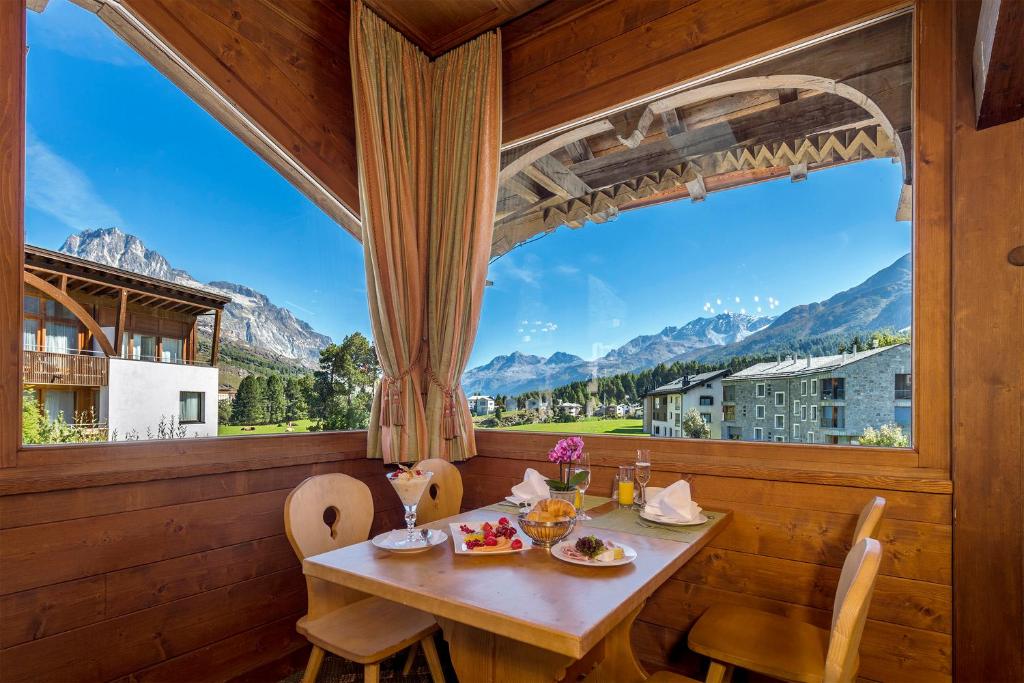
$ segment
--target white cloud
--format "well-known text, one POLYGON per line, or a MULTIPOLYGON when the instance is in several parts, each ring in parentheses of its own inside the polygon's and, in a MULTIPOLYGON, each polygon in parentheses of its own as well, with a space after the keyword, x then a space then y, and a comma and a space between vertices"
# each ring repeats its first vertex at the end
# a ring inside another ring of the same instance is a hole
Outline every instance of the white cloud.
POLYGON ((741 300, 739 296, 737 296, 733 298, 736 304, 740 303, 741 300))
POLYGON ((124 225, 122 218, 116 209, 106 203, 95 191, 89 178, 76 166, 56 153, 35 136, 29 128, 26 132, 26 200, 28 205, 53 216, 74 230, 124 225))
POLYGON ((29 13, 28 18, 28 31, 30 47, 59 51, 76 58, 128 67, 142 66, 148 64, 137 53, 119 38, 93 13, 76 6, 66 0, 55 0, 49 4, 44 14, 29 13))
POLYGON ((567 265, 559 265, 554 268, 555 272, 562 275, 571 276, 576 275, 580 273, 580 269, 578 267, 567 265))
POLYGON ((717 305, 721 305, 722 303, 722 302, 721 298, 716 298, 715 303, 717 305))
POLYGON ((618 318, 613 318, 611 321, 611 327, 616 328, 620 327, 622 321, 618 318))
POLYGON ((522 337, 522 341, 525 342, 531 342, 532 338, 530 335, 526 335, 522 337))

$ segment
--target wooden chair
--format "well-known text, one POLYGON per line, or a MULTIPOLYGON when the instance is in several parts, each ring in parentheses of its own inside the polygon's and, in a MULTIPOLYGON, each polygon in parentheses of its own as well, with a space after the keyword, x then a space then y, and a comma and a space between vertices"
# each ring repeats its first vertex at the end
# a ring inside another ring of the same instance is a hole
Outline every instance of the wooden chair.
POLYGON ((416 464, 416 468, 434 473, 430 485, 424 493, 418 505, 417 512, 417 524, 424 524, 458 514, 461 510, 461 504, 463 496, 463 486, 461 475, 456 466, 442 459, 427 459, 416 464))
POLYGON ((886 499, 879 496, 875 496, 866 504, 859 516, 855 530, 853 541, 853 546, 865 538, 878 538, 877 533, 881 523, 886 505, 886 499))
MULTIPOLYGON (((314 683, 326 651, 364 665, 364 678, 367 683, 376 683, 379 679, 380 661, 418 643, 422 646, 434 683, 444 683, 444 678, 433 637, 438 628, 432 615, 393 602, 352 591, 307 575, 308 611, 297 623, 297 630, 310 641, 313 647, 303 678, 303 683, 314 683)), ((300 561, 308 557, 366 540, 372 523, 374 507, 370 491, 366 484, 345 474, 335 473, 309 477, 289 494, 284 507, 284 523, 287 537, 300 561)), ((411 666, 411 651, 406 666, 411 666)))
MULTIPOLYGON (((851 549, 845 560, 835 598, 831 630, 826 630, 804 622, 753 609, 729 605, 713 605, 699 619, 689 634, 688 643, 691 650, 710 657, 712 661, 706 679, 707 683, 728 681, 735 666, 780 679, 805 683, 847 683, 855 679, 859 663, 858 650, 881 558, 881 544, 875 539, 863 538, 851 549)), ((664 682, 677 680, 670 674, 660 673, 649 680, 664 682)))

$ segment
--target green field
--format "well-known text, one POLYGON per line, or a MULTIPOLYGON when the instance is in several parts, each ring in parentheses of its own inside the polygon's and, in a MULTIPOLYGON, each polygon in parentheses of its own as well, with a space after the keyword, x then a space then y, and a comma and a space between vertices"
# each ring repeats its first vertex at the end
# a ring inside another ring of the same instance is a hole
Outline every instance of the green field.
POLYGON ((615 419, 591 418, 585 418, 576 422, 566 423, 541 423, 501 428, 501 430, 543 432, 555 432, 573 434, 615 434, 637 436, 647 436, 642 429, 642 419, 631 418, 615 419))
MULTIPOLYGON (((242 431, 242 425, 219 425, 218 430, 218 436, 258 435, 286 433, 286 422, 281 425, 274 424, 262 425, 256 425, 254 431, 242 431)), ((306 420, 298 420, 294 422, 293 433, 307 432, 313 420, 304 419, 306 420)))

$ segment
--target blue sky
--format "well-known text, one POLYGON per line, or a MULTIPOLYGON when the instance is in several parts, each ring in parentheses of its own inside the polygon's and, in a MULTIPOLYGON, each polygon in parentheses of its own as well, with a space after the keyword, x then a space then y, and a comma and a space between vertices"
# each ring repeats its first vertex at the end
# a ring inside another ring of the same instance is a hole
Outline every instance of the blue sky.
MULTIPOLYGON (((52 0, 43 16, 29 12, 27 188, 26 230, 28 242, 56 250, 76 230, 115 225, 137 237, 201 281, 227 280, 253 286, 336 340, 356 329, 369 335, 361 246, 248 148, 115 37, 97 18, 63 0, 52 0)), ((806 182, 775 181, 711 195, 702 203, 680 202, 624 213, 614 222, 571 230, 564 228, 507 254, 493 263, 471 367, 513 350, 543 355, 563 350, 589 359, 640 334, 652 333, 716 311, 777 314, 796 304, 820 300, 854 285, 910 250, 910 225, 893 220, 900 187, 900 167, 883 159, 812 174, 806 182)))

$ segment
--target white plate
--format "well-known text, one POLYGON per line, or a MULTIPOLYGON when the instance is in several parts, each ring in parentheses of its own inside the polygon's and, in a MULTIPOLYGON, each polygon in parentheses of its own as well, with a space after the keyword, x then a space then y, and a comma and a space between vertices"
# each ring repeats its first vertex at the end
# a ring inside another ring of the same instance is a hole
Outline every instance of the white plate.
POLYGON ((382 533, 374 537, 371 542, 374 546, 390 552, 402 554, 411 554, 423 552, 446 541, 449 536, 443 531, 431 529, 427 538, 422 545, 418 544, 411 547, 407 547, 395 545, 395 541, 404 541, 407 537, 407 531, 403 528, 382 533))
POLYGON ((563 552, 564 548, 572 549, 575 553, 575 548, 576 538, 559 543, 551 549, 551 553, 559 559, 568 563, 585 566, 598 567, 607 567, 620 566, 631 563, 636 559, 637 555, 636 551, 630 547, 620 543, 616 543, 616 546, 622 548, 625 556, 621 559, 608 562, 602 562, 589 559, 581 559, 568 555, 563 552))
MULTIPOLYGON (((521 530, 517 529, 517 533, 512 540, 518 539, 523 542, 523 546, 518 549, 508 549, 486 552, 481 552, 467 549, 463 541, 465 534, 460 530, 461 523, 450 523, 450 529, 453 542, 453 547, 456 554, 480 556, 492 556, 512 554, 522 552, 530 547, 528 543, 529 539, 523 536, 521 530)), ((469 527, 478 529, 484 522, 489 520, 485 520, 478 522, 466 523, 469 527)), ((496 525, 497 520, 490 522, 496 525)))
POLYGON ((693 521, 686 521, 670 518, 655 514, 647 513, 644 509, 639 512, 641 518, 656 523, 671 526, 694 526, 706 523, 709 519, 702 513, 699 514, 697 519, 693 521))

